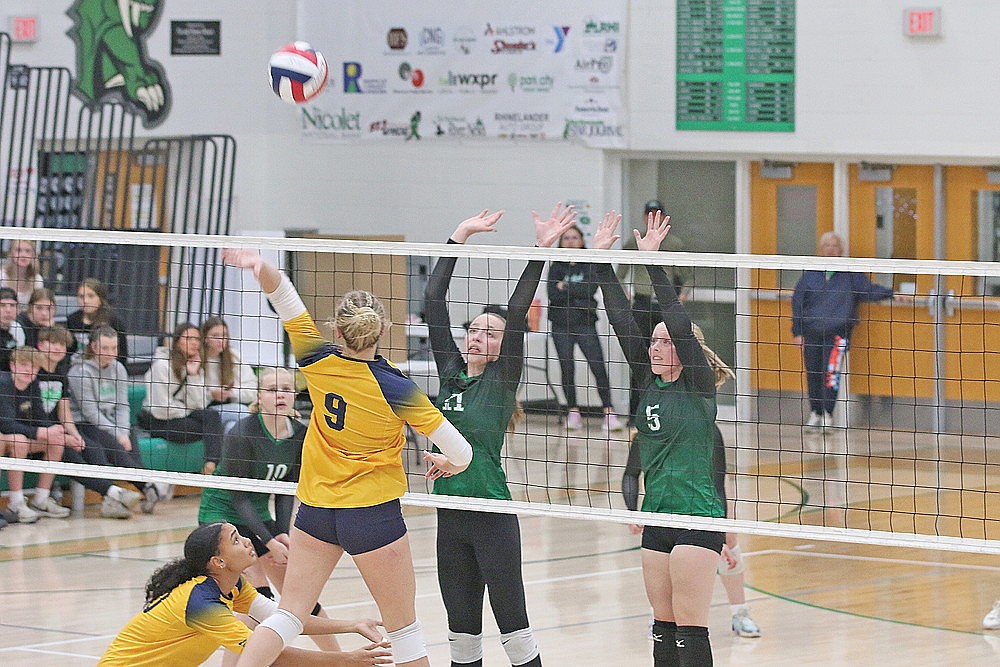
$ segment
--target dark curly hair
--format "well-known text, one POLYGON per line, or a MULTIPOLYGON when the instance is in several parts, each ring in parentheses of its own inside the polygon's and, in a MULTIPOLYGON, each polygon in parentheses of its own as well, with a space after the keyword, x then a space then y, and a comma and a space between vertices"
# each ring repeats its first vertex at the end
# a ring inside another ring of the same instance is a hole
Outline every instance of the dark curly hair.
POLYGON ((219 553, 219 543, 223 523, 219 522, 201 526, 194 530, 187 538, 184 545, 184 557, 170 562, 157 569, 150 578, 145 587, 145 600, 147 605, 168 594, 179 585, 195 577, 208 574, 207 567, 209 560, 219 553))

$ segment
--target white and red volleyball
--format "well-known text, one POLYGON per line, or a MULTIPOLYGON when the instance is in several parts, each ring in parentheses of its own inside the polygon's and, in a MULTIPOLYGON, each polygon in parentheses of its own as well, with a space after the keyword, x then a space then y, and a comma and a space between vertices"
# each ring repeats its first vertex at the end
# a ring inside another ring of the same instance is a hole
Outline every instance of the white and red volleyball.
POLYGON ((269 73, 274 93, 287 103, 298 104, 309 101, 321 92, 327 81, 328 75, 328 65, 323 55, 306 42, 296 41, 285 45, 271 56, 269 63, 269 73))

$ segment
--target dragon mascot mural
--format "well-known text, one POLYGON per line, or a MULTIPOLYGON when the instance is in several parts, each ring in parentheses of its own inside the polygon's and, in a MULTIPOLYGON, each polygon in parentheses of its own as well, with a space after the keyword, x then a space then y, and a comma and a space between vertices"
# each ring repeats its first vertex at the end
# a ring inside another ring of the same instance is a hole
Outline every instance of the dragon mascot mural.
POLYGON ((77 64, 74 93, 90 106, 98 106, 112 96, 120 99, 142 117, 146 127, 153 127, 163 122, 170 107, 171 95, 162 66, 147 56, 145 40, 156 24, 164 0, 77 0, 67 12, 75 24, 67 34, 76 42, 77 64))

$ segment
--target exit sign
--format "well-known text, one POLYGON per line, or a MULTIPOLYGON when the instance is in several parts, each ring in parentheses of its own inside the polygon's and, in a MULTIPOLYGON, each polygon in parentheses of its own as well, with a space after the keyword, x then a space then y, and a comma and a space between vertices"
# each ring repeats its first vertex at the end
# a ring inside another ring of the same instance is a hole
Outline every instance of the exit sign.
POLYGON ((941 8, 907 8, 904 12, 904 34, 912 37, 939 36, 942 34, 941 27, 941 8))
POLYGON ((30 43, 38 41, 38 17, 34 16, 10 16, 9 23, 11 41, 15 43, 30 43))

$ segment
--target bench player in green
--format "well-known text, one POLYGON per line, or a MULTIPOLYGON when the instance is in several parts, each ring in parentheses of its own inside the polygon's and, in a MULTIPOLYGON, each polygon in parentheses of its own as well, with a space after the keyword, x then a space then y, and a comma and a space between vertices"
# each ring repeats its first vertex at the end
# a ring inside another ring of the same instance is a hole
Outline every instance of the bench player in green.
MULTIPOLYGON (((271 368, 263 371, 259 377, 257 399, 250 407, 251 415, 239 421, 225 438, 222 459, 214 474, 270 481, 298 482, 303 442, 307 430, 294 408, 294 379, 289 369, 271 368)), ((271 494, 211 488, 204 488, 199 513, 199 524, 226 522, 233 524, 241 535, 250 540, 259 558, 245 573, 247 579, 259 593, 274 599, 270 584, 280 593, 283 583, 288 554, 288 534, 294 502, 292 495, 274 494, 275 516, 269 509, 271 494)), ((333 635, 314 635, 313 639, 319 648, 325 651, 339 651, 339 646, 333 635)), ((326 618, 321 606, 317 603, 312 615, 326 618)))
MULTIPOLYGON (((516 395, 524 363, 524 336, 527 314, 540 280, 544 261, 528 262, 509 300, 505 317, 493 309, 474 318, 468 327, 464 356, 452 336, 446 296, 457 258, 440 257, 426 287, 425 312, 433 354, 441 383, 435 405, 471 444, 474 452, 472 464, 460 475, 435 480, 434 494, 511 500, 500 456, 506 432, 519 411, 516 395)), ((437 558, 439 585, 447 612, 452 665, 482 667, 482 627, 484 592, 488 586, 490 602, 511 665, 541 666, 539 651, 528 621, 522 577, 519 524, 516 515, 438 508, 437 558)), ((573 206, 563 208, 560 202, 545 222, 535 214, 536 246, 550 248, 575 221, 573 206)), ((483 212, 460 223, 448 242, 461 244, 476 233, 493 232, 502 213, 483 212)))
MULTIPOLYGON (((632 316, 623 290, 609 264, 600 264, 598 274, 608 315, 637 386, 642 388, 634 419, 641 469, 646 482, 642 511, 708 517, 725 517, 725 505, 717 490, 713 460, 716 428, 716 373, 706 356, 672 282, 660 265, 646 267, 659 304, 659 322, 655 325, 651 340, 647 340, 632 316)), ((713 664, 707 624, 715 576, 725 539, 723 532, 648 526, 642 529, 642 566, 647 595, 654 612, 653 649, 654 667, 701 667, 713 664)), ((646 235, 634 232, 639 251, 655 251, 669 231, 669 220, 658 211, 648 214, 646 235)), ((593 248, 608 249, 613 245, 621 216, 611 212, 604 217, 593 239, 593 248)), ((636 509, 638 485, 623 479, 623 494, 629 509, 636 509)))

